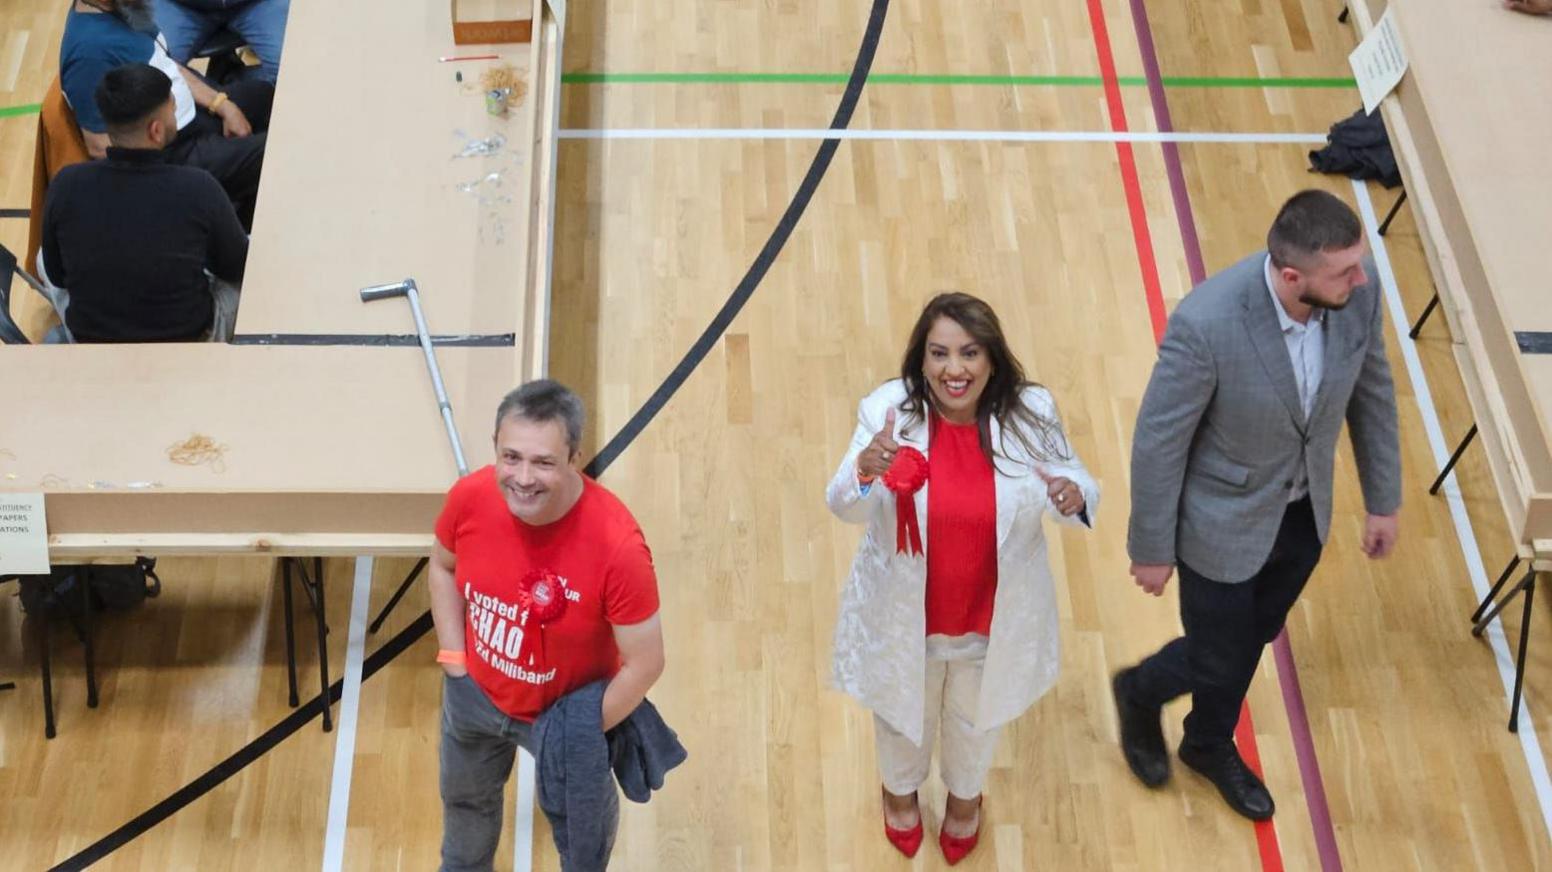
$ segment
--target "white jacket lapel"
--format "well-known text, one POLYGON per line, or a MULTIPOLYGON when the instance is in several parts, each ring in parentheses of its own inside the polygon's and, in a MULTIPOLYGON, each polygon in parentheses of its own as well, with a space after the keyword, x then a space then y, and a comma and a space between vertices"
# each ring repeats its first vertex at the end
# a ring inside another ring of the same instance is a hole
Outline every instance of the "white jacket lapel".
MULTIPOLYGON (((1003 470, 995 468, 1000 464, 994 462, 994 481, 996 496, 996 539, 999 552, 1010 533, 1021 503, 1017 498, 1018 480, 1005 475, 1003 470)), ((1003 443, 1001 424, 993 417, 990 423, 991 443, 1003 467, 1010 467, 1016 463, 1012 458, 1013 452, 1003 443)))

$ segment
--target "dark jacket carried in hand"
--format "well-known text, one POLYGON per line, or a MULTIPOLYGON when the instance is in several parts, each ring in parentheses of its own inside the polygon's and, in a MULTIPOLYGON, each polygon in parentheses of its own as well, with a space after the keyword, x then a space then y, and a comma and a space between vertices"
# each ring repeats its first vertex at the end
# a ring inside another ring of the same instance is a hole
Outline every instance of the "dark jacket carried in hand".
POLYGON ((596 681, 560 698, 535 720, 533 735, 538 803, 550 821, 564 870, 586 872, 606 869, 614 839, 614 815, 607 812, 616 801, 615 779, 629 800, 644 804, 653 790, 662 789, 665 773, 687 760, 687 752, 650 702, 646 701, 606 736, 602 728, 602 703, 606 682, 596 681))
POLYGON ((1388 188, 1394 188, 1402 183, 1399 171, 1381 115, 1377 111, 1371 116, 1360 109, 1350 117, 1332 126, 1326 148, 1308 153, 1312 169, 1323 173, 1342 174, 1358 180, 1376 179, 1388 188))

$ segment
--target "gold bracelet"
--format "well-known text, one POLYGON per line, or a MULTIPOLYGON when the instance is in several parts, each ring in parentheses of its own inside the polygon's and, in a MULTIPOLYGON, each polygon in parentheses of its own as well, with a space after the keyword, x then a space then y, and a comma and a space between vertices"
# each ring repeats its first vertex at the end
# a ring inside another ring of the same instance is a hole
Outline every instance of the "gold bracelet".
POLYGON ((218 92, 207 107, 207 111, 211 114, 216 115, 219 109, 229 98, 227 92, 218 92))

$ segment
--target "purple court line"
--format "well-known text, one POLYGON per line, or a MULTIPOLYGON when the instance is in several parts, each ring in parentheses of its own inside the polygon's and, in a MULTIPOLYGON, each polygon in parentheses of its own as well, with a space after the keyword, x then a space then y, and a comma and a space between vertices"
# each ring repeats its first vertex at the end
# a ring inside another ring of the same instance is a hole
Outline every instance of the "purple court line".
MULTIPOLYGON (((1342 872, 1342 865, 1291 646, 1285 629, 1272 644, 1282 694, 1320 862, 1323 872, 1342 872)), ((1174 207, 1193 284, 1200 284, 1206 277, 1198 235, 1177 146, 1172 142, 1164 142, 1163 154, 1174 207)), ((1159 132, 1174 132, 1153 38, 1144 0, 1129 0, 1151 102, 1159 132)))
MULTIPOLYGON (((1198 284, 1205 280, 1206 274, 1177 143, 1164 142, 1163 149, 1167 175, 1192 284, 1198 284)), ((1130 0, 1130 6, 1143 63, 1150 99, 1159 131, 1167 133, 1174 131, 1144 0, 1130 0)))
POLYGON ((1272 643, 1283 701, 1289 720, 1290 731, 1306 795, 1307 804, 1323 872, 1341 872, 1342 865, 1327 802, 1292 648, 1285 628, 1272 643))

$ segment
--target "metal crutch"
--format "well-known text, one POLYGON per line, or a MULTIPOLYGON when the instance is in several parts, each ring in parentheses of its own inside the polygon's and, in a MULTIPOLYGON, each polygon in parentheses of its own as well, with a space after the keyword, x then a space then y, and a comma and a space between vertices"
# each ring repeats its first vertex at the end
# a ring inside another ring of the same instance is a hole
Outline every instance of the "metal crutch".
POLYGON ((377 285, 361 289, 360 294, 363 303, 393 297, 404 296, 408 298, 418 334, 419 343, 424 354, 440 410, 454 456, 459 476, 468 475, 468 469, 461 447, 461 443, 436 359, 432 342, 420 305, 417 285, 412 278, 391 284, 377 285))
MULTIPOLYGON (((421 348, 423 352, 452 450, 459 475, 467 475, 468 469, 461 447, 461 442, 436 360, 433 345, 419 302, 418 286, 412 278, 396 283, 367 287, 360 291, 361 301, 366 302, 400 296, 408 298, 415 323, 421 348)), ((378 615, 369 625, 369 632, 376 632, 426 566, 427 558, 421 558, 378 615)))

